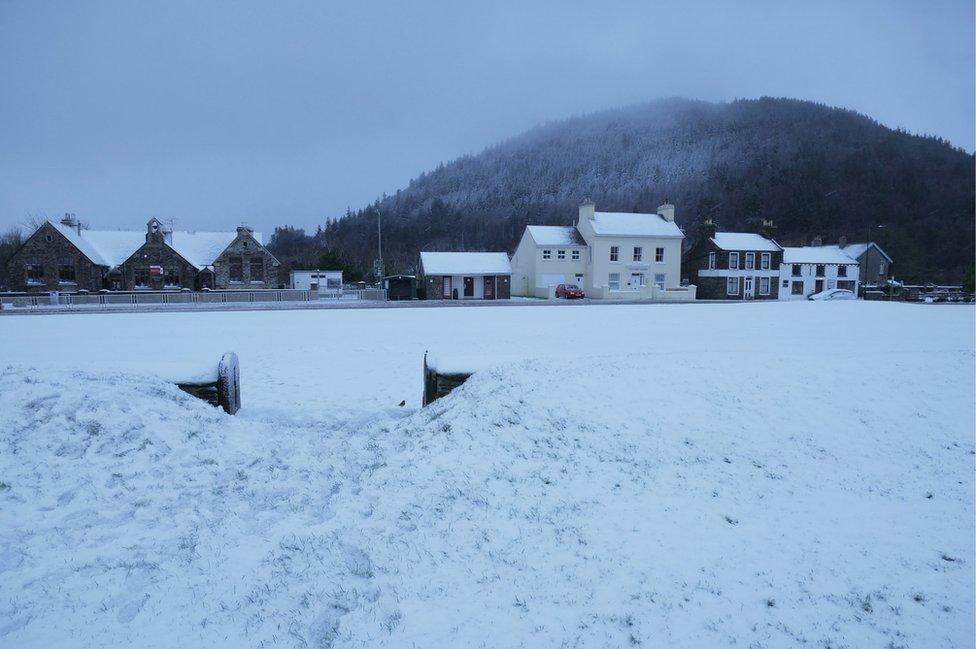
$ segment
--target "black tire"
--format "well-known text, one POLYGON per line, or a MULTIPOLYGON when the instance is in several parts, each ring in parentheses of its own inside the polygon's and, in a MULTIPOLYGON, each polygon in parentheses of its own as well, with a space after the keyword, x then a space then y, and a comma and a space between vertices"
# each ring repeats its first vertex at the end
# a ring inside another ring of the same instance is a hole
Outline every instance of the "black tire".
POLYGON ((239 361, 235 352, 227 352, 221 357, 218 367, 218 381, 217 385, 218 401, 221 408, 229 414, 234 415, 241 408, 239 361))

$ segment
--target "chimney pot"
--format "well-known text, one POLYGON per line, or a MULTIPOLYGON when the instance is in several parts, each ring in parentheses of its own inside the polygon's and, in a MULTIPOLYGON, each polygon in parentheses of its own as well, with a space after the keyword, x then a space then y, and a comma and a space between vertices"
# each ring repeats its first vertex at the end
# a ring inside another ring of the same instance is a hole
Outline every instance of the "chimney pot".
POLYGON ((664 203, 658 207, 657 213, 663 218, 667 221, 674 222, 674 212, 675 208, 668 198, 665 198, 664 203))

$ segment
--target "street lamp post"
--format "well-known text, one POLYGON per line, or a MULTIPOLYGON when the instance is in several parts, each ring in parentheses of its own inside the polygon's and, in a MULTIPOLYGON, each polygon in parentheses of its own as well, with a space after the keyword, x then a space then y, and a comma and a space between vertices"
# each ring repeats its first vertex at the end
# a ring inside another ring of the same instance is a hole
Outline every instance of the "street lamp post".
POLYGON ((861 284, 864 297, 866 301, 866 286, 868 278, 868 264, 870 253, 872 231, 875 229, 879 230, 887 228, 885 224, 876 224, 874 227, 868 226, 866 233, 867 234, 865 244, 863 271, 864 271, 864 279, 861 284))

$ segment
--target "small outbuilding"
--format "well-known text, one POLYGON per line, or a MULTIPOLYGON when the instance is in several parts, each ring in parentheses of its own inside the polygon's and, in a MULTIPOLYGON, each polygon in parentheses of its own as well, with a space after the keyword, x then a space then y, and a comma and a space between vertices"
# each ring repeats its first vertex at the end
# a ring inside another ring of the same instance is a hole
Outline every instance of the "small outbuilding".
POLYGON ((327 290, 342 290, 343 278, 342 271, 338 270, 317 270, 291 270, 289 286, 293 289, 326 291, 327 290))
POLYGON ((387 293, 387 300, 411 300, 417 298, 417 278, 413 275, 391 275, 383 278, 383 286, 387 293))
POLYGON ((420 259, 422 283, 427 299, 458 299, 479 300, 510 299, 512 267, 507 253, 501 252, 421 252, 420 259))

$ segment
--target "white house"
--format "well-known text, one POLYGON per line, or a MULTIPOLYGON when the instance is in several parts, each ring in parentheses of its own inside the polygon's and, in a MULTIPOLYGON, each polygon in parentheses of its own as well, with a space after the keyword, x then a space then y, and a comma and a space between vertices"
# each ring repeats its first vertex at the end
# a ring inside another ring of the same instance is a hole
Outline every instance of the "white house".
POLYGON ((420 260, 422 283, 425 291, 426 299, 509 299, 511 294, 510 286, 512 269, 507 253, 501 252, 420 252, 420 260))
POLYGON ((342 271, 336 270, 294 270, 290 272, 290 288, 297 289, 309 290, 315 287, 320 291, 333 290, 341 290, 343 281, 342 271))
POLYGON ((551 297, 556 285, 563 283, 576 283, 590 297, 601 299, 647 299, 681 301, 695 299, 695 287, 680 287, 681 249, 684 235, 674 222, 674 206, 667 202, 659 207, 656 214, 596 212, 594 203, 588 201, 579 207, 579 217, 574 226, 528 226, 512 258, 513 295, 551 297))
POLYGON ((836 288, 847 289, 857 294, 859 269, 859 263, 838 246, 812 246, 808 247, 787 247, 783 249, 783 259, 779 271, 779 300, 803 299, 812 294, 836 288))

